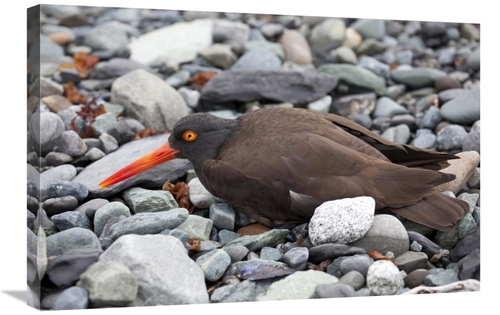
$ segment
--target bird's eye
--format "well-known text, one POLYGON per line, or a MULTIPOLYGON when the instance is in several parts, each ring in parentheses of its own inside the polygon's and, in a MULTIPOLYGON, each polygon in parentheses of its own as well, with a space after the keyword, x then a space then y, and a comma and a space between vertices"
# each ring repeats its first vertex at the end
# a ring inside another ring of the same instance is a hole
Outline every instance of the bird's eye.
POLYGON ((184 140, 189 141, 194 141, 196 139, 197 135, 195 132, 189 130, 185 132, 184 131, 183 138, 184 140))

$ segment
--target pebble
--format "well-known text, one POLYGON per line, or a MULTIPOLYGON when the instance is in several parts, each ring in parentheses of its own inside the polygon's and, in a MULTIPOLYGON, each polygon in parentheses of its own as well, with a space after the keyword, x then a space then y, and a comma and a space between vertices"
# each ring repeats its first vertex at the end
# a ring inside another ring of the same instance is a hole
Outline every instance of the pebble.
POLYGON ((221 249, 215 249, 203 255, 196 259, 196 263, 200 266, 201 270, 204 272, 205 278, 208 281, 214 282, 221 278, 224 273, 231 263, 231 259, 228 253, 221 249))
POLYGON ((441 108, 441 114, 444 118, 452 123, 459 124, 465 124, 463 125, 471 124, 480 119, 480 88, 475 88, 459 96, 458 96, 443 104, 441 108))
POLYGON ((226 248, 222 248, 227 252, 231 259, 231 263, 234 263, 240 261, 245 257, 246 257, 249 252, 249 251, 245 246, 241 245, 237 245, 226 248))
POLYGON ((290 268, 292 268, 296 270, 305 270, 309 256, 309 252, 307 248, 303 247, 296 247, 289 250, 285 253, 283 255, 281 259, 281 261, 282 261, 287 264, 290 268))
POLYGON ((293 62, 293 63, 301 65, 307 65, 312 63, 312 54, 311 49, 307 40, 299 31, 291 29, 285 29, 283 33, 280 37, 278 41, 283 47, 285 56, 284 60, 293 62))
POLYGON ((365 255, 355 255, 353 256, 347 257, 340 262, 339 268, 340 274, 344 275, 352 271, 356 271, 360 273, 364 278, 367 275, 368 269, 374 260, 365 255))
POLYGON ((35 151, 40 153, 43 156, 50 152, 65 130, 64 124, 61 118, 57 114, 50 112, 42 112, 33 114, 29 122, 29 134, 35 146, 35 151))
POLYGON ((81 205, 74 210, 78 211, 83 214, 87 215, 92 222, 94 221, 94 217, 97 210, 110 202, 106 199, 97 198, 88 201, 81 205))
POLYGON ((107 221, 112 217, 117 216, 121 216, 130 217, 131 215, 129 208, 123 204, 117 201, 113 201, 106 204, 101 207, 95 212, 94 219, 94 230, 95 234, 100 236, 107 221))
POLYGON ((271 42, 267 41, 263 40, 265 41, 248 41, 244 46, 244 53, 246 53, 253 50, 257 50, 264 49, 269 51, 273 53, 277 56, 282 60, 286 59, 285 58, 285 54, 283 46, 279 43, 271 42))
POLYGON ((323 272, 314 270, 309 270, 307 271, 298 271, 293 274, 271 284, 265 295, 258 298, 259 301, 286 300, 307 299, 315 297, 315 287, 320 284, 339 282, 337 278, 323 272))
POLYGON ((440 286, 448 284, 459 281, 458 274, 459 273, 455 270, 451 269, 446 269, 448 270, 437 270, 437 272, 433 273, 429 273, 424 279, 424 285, 429 286, 440 286))
POLYGON ((101 246, 99 241, 96 235, 91 230, 83 228, 78 227, 75 227, 59 232, 53 235, 48 236, 46 240, 47 242, 47 256, 58 256, 63 254, 73 249, 81 249, 85 248, 96 249, 100 250, 101 246))
POLYGON ((359 58, 359 60, 357 63, 358 66, 367 69, 371 71, 377 75, 386 79, 390 78, 390 66, 387 64, 380 61, 373 57, 364 55, 359 58))
POLYGON ((94 50, 116 51, 125 47, 129 43, 129 39, 132 35, 136 35, 137 31, 132 27, 117 21, 108 21, 100 24, 92 28, 90 32, 84 38, 83 44, 90 47, 94 50))
POLYGON ((266 246, 275 246, 280 243, 284 243, 285 236, 290 232, 286 229, 274 229, 258 235, 245 235, 237 239, 230 242, 223 247, 223 249, 238 245, 242 245, 246 247, 250 251, 257 251, 261 249, 266 246))
POLYGON ((84 288, 89 294, 90 303, 92 307, 115 307, 126 306, 136 299, 138 289, 138 285, 137 281, 127 266, 117 261, 99 261, 90 266, 81 274, 80 279, 77 283, 77 286, 84 288))
POLYGON ((35 255, 37 254, 37 250, 38 240, 37 235, 29 228, 27 228, 27 251, 35 255))
POLYGON ((351 64, 355 65, 358 62, 356 54, 351 48, 345 46, 341 46, 331 52, 332 56, 340 63, 344 63, 351 64))
MULTIPOLYGON (((279 249, 267 246, 265 246, 261 249, 260 254, 260 258, 264 260, 280 261, 283 255, 279 249)), ((307 258, 309 255, 309 253, 307 253, 307 258)), ((283 261, 289 265, 286 261, 283 261)), ((289 254, 292 255, 293 253, 289 254)))
POLYGON ((46 273, 52 283, 61 288, 67 287, 75 285, 80 278, 81 274, 91 265, 96 262, 99 256, 103 251, 99 249, 74 249, 56 257, 56 258, 49 260, 46 273))
POLYGON ((408 234, 402 223, 398 219, 391 215, 379 214, 381 215, 376 215, 370 228, 362 238, 354 242, 348 244, 348 245, 365 249, 368 252, 375 250, 383 254, 389 251, 392 251, 396 257, 409 250, 409 241, 408 234))
POLYGON ((428 258, 426 254, 421 252, 408 251, 398 256, 397 256, 395 260, 397 265, 400 270, 404 270, 408 274, 417 269, 425 269, 427 266, 428 258))
POLYGON ((101 80, 116 78, 123 76, 125 74, 138 69, 142 69, 149 72, 152 72, 152 69, 145 65, 139 62, 130 59, 122 58, 112 58, 111 60, 99 62, 95 67, 92 68, 91 78, 101 80))
POLYGON ((220 68, 224 69, 228 69, 237 61, 237 57, 231 50, 230 46, 225 44, 212 44, 212 45, 198 52, 200 55, 214 65, 220 68))
POLYGON ((411 131, 407 124, 400 124, 400 125, 393 127, 389 127, 380 135, 384 138, 390 141, 392 141, 398 143, 407 144, 411 136, 411 131))
POLYGON ((362 94, 347 95, 345 96, 337 97, 333 100, 332 107, 331 111, 336 114, 353 119, 357 115, 365 115, 369 117, 371 124, 371 119, 369 116, 373 111, 376 105, 377 98, 375 93, 360 93, 362 94))
POLYGON ((137 235, 132 234, 119 237, 99 258, 99 262, 114 261, 122 263, 129 268, 138 285, 138 294, 130 306, 186 304, 208 303, 209 299, 206 290, 204 273, 195 262, 190 259, 185 248, 177 238, 165 235, 137 235), (159 281, 153 281, 149 279, 159 279, 159 281), (134 267, 141 266, 141 268, 134 267))
POLYGON ((209 219, 212 220, 214 226, 219 229, 233 230, 235 223, 235 211, 228 204, 224 203, 215 203, 210 206, 209 211, 209 219))
POLYGON ((188 108, 184 100, 176 90, 156 76, 142 69, 137 69, 122 76, 113 83, 111 90, 111 103, 116 103, 125 106, 128 113, 138 119, 145 127, 152 128, 158 131, 172 130, 175 124, 181 117, 186 116, 189 112, 188 108), (158 112, 164 113, 158 116, 158 112))
POLYGON ((183 97, 188 106, 192 108, 196 108, 198 104, 199 98, 201 97, 201 93, 199 91, 190 89, 185 87, 180 87, 178 90, 179 94, 183 97))
POLYGON ((203 186, 198 178, 194 178, 188 182, 189 188, 188 190, 189 194, 190 202, 195 205, 204 205, 205 207, 209 207, 215 203, 222 202, 223 200, 210 194, 207 189, 203 186))
POLYGON ((329 244, 324 244, 316 246, 309 248, 309 261, 313 263, 318 264, 323 261, 329 259, 333 260, 339 257, 352 255, 359 254, 364 254, 366 253, 365 249, 358 247, 351 246, 343 244, 331 243, 327 243, 329 244))
POLYGON ((338 79, 354 89, 359 89, 372 91, 382 96, 387 94, 387 90, 385 85, 379 77, 369 70, 354 65, 344 64, 331 64, 324 64, 316 69, 320 72, 324 72, 336 76, 338 79))
POLYGON ((313 55, 320 56, 324 56, 328 52, 336 48, 341 46, 344 39, 344 35, 346 27, 345 23, 342 19, 334 18, 327 18, 322 21, 314 26, 311 31, 309 37, 309 42, 313 55))
POLYGON ((218 232, 218 240, 222 245, 223 246, 232 241, 240 237, 241 235, 232 231, 223 229, 218 232))
POLYGON ((469 178, 466 185, 472 189, 479 189, 480 187, 480 169, 478 166, 474 171, 470 178, 469 178))
POLYGON ((241 45, 243 45, 249 40, 250 36, 250 27, 246 24, 236 21, 232 21, 220 19, 217 19, 213 26, 213 37, 214 41, 218 42, 233 41, 241 45))
POLYGON ((33 222, 34 223, 36 217, 35 216, 31 211, 27 210, 27 226, 30 230, 33 226, 33 222))
POLYGON ((168 77, 165 81, 166 83, 175 88, 179 88, 180 87, 188 84, 191 77, 191 73, 187 70, 185 69, 181 69, 168 77))
POLYGON ((185 221, 176 228, 182 230, 187 233, 189 240, 193 239, 197 239, 202 241, 210 239, 210 234, 213 224, 212 220, 196 215, 189 215, 185 221))
POLYGON ((82 184, 76 182, 54 179, 47 182, 47 198, 55 198, 67 196, 72 196, 76 198, 80 202, 85 199, 88 195, 88 189, 82 184))
POLYGON ((92 148, 86 152, 84 156, 86 158, 93 162, 96 161, 105 156, 105 153, 100 150, 101 149, 96 148, 92 148))
POLYGON ((431 106, 425 113, 418 125, 419 128, 434 129, 437 125, 442 119, 440 111, 437 107, 433 106, 431 106))
POLYGON ((318 284, 315 288, 315 296, 319 298, 335 298, 350 297, 354 296, 355 292, 354 288, 351 286, 340 282, 338 283, 332 283, 318 284))
POLYGON ((66 230, 71 228, 78 227, 88 229, 92 229, 92 224, 87 216, 77 211, 65 211, 65 212, 51 216, 52 221, 60 231, 66 230))
POLYGON ((480 248, 473 249, 473 251, 463 258, 457 263, 458 271, 458 275, 460 279, 473 279, 480 280, 480 248))
POLYGON ((64 197, 51 198, 44 200, 42 207, 47 213, 49 217, 68 211, 75 210, 78 205, 78 199, 73 196, 62 196, 64 197))
POLYGON ((480 228, 478 227, 473 229, 463 238, 456 244, 452 250, 450 250, 449 257, 452 262, 457 262, 475 250, 475 249, 480 247, 480 228))
POLYGON ((391 77, 395 82, 404 84, 408 86, 412 89, 417 89, 425 87, 434 86, 435 82, 438 78, 446 76, 446 73, 440 70, 436 69, 420 67, 419 68, 403 69, 396 69, 391 72, 391 77))
POLYGON ((382 39, 386 32, 385 21, 378 19, 358 19, 349 26, 357 31, 363 38, 369 38, 382 39))
POLYGON ((430 273, 425 269, 416 269, 409 273, 408 274, 404 279, 404 283, 405 287, 412 289, 416 287, 424 284, 424 281, 425 277, 430 273))
POLYGON ((364 286, 365 282, 365 277, 359 272, 355 270, 353 270, 344 274, 339 280, 339 282, 350 286, 355 290, 358 290, 364 286))
POLYGON ((51 309, 54 310, 65 310, 84 309, 88 309, 88 293, 85 289, 75 286, 73 286, 64 290, 58 297, 55 301, 51 309))
POLYGON ((332 98, 329 94, 315 101, 308 104, 307 107, 309 109, 327 113, 330 112, 330 109, 332 105, 332 98))
POLYGON ((351 27, 347 27, 345 30, 344 39, 342 43, 342 46, 344 46, 348 47, 352 49, 356 49, 362 43, 363 39, 361 35, 354 29, 351 27))
POLYGON ((368 230, 373 222, 375 207, 375 203, 372 197, 358 197, 354 198, 349 198, 325 202, 315 210, 314 214, 309 223, 309 236, 314 245, 319 245, 329 243, 337 243, 346 244, 360 239, 368 230))
POLYGON ((170 210, 179 207, 174 197, 171 192, 162 190, 150 190, 138 187, 134 187, 126 190, 122 192, 122 195, 127 204, 132 212, 137 213, 154 212, 158 212, 170 210))
POLYGON ((467 66, 474 71, 479 71, 480 69, 480 50, 481 49, 477 48, 469 55, 466 61, 467 66))
POLYGON ((106 113, 96 117, 94 122, 91 125, 94 131, 94 135, 97 137, 104 133, 109 133, 110 129, 111 131, 117 123, 117 120, 115 114, 111 113, 106 113))
POLYGON ((462 150, 465 151, 475 151, 479 153, 480 155, 480 120, 477 120, 473 125, 469 133, 464 137, 462 145, 462 150))
POLYGON ((45 157, 45 161, 48 166, 57 166, 65 164, 69 164, 73 161, 73 157, 65 153, 57 152, 53 152, 53 151, 48 153, 45 157))
POLYGON ((370 290, 370 295, 374 296, 387 295, 393 295, 397 293, 399 289, 403 288, 403 280, 400 275, 398 268, 391 262, 386 260, 377 260, 369 267, 366 279, 367 286, 370 290))
POLYGON ((166 211, 138 213, 123 220, 111 226, 109 236, 113 241, 124 235, 131 234, 143 235, 150 234, 156 234, 166 229, 172 229, 177 228, 182 229, 181 224, 187 220, 189 214, 187 210, 183 208, 178 208, 166 211))
POLYGON ((57 141, 58 149, 61 152, 69 155, 75 158, 84 155, 87 149, 86 145, 80 137, 75 131, 71 130, 67 130, 62 133, 60 137, 57 141))
POLYGON ((145 129, 144 125, 141 124, 138 120, 132 119, 124 119, 118 121, 116 125, 110 130, 108 135, 104 136, 107 138, 103 138, 103 135, 100 136, 98 140, 102 142, 101 149, 111 152, 115 151, 119 147, 117 146, 131 141, 137 133, 145 129))
POLYGON ((215 303, 245 302, 251 301, 255 301, 259 294, 257 290, 256 283, 255 281, 245 280, 237 283, 225 285, 214 290, 210 298, 210 302, 215 303))
POLYGON ((449 151, 458 150, 462 149, 462 146, 465 136, 466 138, 467 132, 463 126, 454 124, 453 125, 449 125, 445 127, 438 132, 436 141, 437 143, 437 149, 441 151, 449 151))

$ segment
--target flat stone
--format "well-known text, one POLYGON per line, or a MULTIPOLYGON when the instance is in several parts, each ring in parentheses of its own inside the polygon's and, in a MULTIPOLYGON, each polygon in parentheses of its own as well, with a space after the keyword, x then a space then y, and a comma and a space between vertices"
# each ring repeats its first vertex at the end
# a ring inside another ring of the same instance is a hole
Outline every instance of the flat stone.
POLYGON ((127 266, 117 261, 99 261, 89 266, 80 277, 77 286, 84 288, 89 292, 89 299, 93 307, 120 306, 126 306, 135 300, 138 290, 138 285, 137 281, 127 266))
POLYGON ((80 249, 87 248, 101 250, 101 246, 99 241, 97 237, 91 230, 78 227, 74 227, 57 233, 53 235, 47 236, 47 256, 58 256, 63 254, 73 249, 80 249))
POLYGON ((189 215, 185 221, 177 227, 177 228, 186 232, 188 236, 188 240, 197 239, 201 241, 210 239, 210 234, 213 224, 212 220, 196 215, 189 215))
POLYGON ((282 261, 287 264, 290 268, 292 268, 296 270, 305 270, 309 256, 309 252, 307 248, 303 247, 296 247, 289 250, 285 253, 283 255, 281 259, 281 261, 282 261))
POLYGON ((307 271, 299 271, 281 280, 274 282, 269 288, 266 294, 258 298, 259 301, 284 300, 308 299, 315 297, 315 289, 317 285, 322 284, 335 283, 339 280, 335 277, 320 271, 309 270, 307 271))
POLYGON ((427 266, 428 258, 426 254, 421 252, 408 251, 398 256, 397 256, 395 260, 400 270, 404 270, 408 274, 417 269, 425 269, 427 266))
POLYGON ((391 77, 394 81, 398 83, 402 83, 408 86, 413 89, 417 89, 430 86, 434 86, 436 79, 446 76, 446 73, 440 70, 429 68, 425 68, 421 67, 423 68, 398 69, 391 71, 391 77))
POLYGON ((228 204, 224 203, 215 203, 210 206, 209 213, 209 219, 213 221, 213 224, 216 228, 221 229, 233 230, 235 223, 235 211, 228 204))
POLYGON ((97 64, 92 68, 91 77, 94 79, 102 80, 119 77, 125 74, 138 69, 142 69, 149 72, 152 72, 152 69, 142 63, 138 62, 134 60, 123 58, 113 58, 107 61, 102 61, 97 64))
POLYGON ((353 65, 345 64, 324 64, 319 67, 317 71, 334 75, 341 82, 347 85, 352 89, 366 92, 371 91, 375 92, 378 95, 383 96, 387 94, 387 90, 385 85, 379 77, 371 71, 364 68, 353 65))
POLYGON ((480 119, 480 88, 476 88, 447 102, 441 107, 441 114, 444 119, 448 120, 452 123, 467 125, 467 124, 471 124, 480 119))
POLYGON ((77 211, 65 211, 65 212, 58 214, 52 216, 51 219, 59 230, 62 231, 72 228, 77 227, 88 229, 90 230, 92 228, 92 224, 87 216, 77 211))
POLYGON ((463 258, 457 263, 458 271, 458 275, 461 280, 469 279, 473 279, 480 280, 480 248, 473 249, 473 251, 463 258))
POLYGON ((281 102, 289 102, 295 104, 305 104, 318 99, 324 96, 336 87, 338 80, 333 76, 324 73, 277 70, 264 70, 242 71, 230 70, 232 71, 226 71, 215 76, 206 84, 202 91, 201 100, 212 103, 237 101, 242 102, 249 102, 263 99, 281 102), (273 85, 263 84, 265 82, 273 82, 273 85), (298 84, 301 86, 300 91, 296 88, 298 84))
POLYGON ((261 249, 266 246, 275 246, 280 243, 284 243, 285 236, 290 232, 286 229, 274 229, 267 232, 257 235, 246 235, 239 238, 230 242, 223 247, 223 249, 238 245, 242 245, 246 247, 250 251, 257 251, 261 249))
POLYGON ((375 216, 373 223, 371 227, 362 238, 347 245, 364 248, 368 252, 375 250, 383 254, 389 251, 393 252, 396 257, 409 250, 409 241, 408 234, 402 223, 398 219, 391 215, 380 214, 375 216))
POLYGON ((148 234, 156 234, 166 229, 182 228, 179 226, 187 220, 189 214, 187 210, 183 208, 177 208, 167 211, 138 213, 119 222, 111 226, 109 238, 110 237, 113 241, 124 235, 129 234, 145 235, 148 234))
POLYGON ((332 260, 342 256, 348 256, 358 254, 364 254, 367 252, 363 248, 346 245, 345 244, 327 243, 329 244, 324 244, 316 246, 309 248, 309 259, 312 263, 317 264, 325 260, 330 259, 332 260))
POLYGON ((246 257, 249 252, 249 251, 245 246, 241 245, 236 245, 234 246, 222 249, 227 252, 231 259, 231 263, 234 263, 240 261, 245 257, 246 257))
POLYGON ((137 69, 122 76, 115 81, 111 89, 111 102, 123 105, 126 108, 128 115, 140 121, 145 127, 152 128, 158 131, 172 130, 175 124, 181 117, 186 116, 189 112, 188 108, 184 100, 177 91, 157 76, 142 69, 137 69))
POLYGON ((406 287, 407 287, 411 289, 421 285, 423 285, 425 277, 430 273, 425 269, 416 269, 409 273, 408 274, 404 279, 405 288, 406 287))
POLYGON ((47 198, 54 198, 66 196, 71 196, 75 197, 79 201, 84 200, 88 195, 88 189, 83 185, 79 183, 65 180, 54 179, 47 182, 47 198))
POLYGON ((166 305, 208 303, 208 296, 206 289, 204 273, 194 261, 187 255, 187 251, 177 238, 165 235, 124 235, 114 242, 99 258, 99 262, 110 261, 117 261, 127 266, 139 285, 137 296, 129 306, 166 305), (152 282, 151 279, 158 279, 152 282))
POLYGON ((196 259, 196 262, 200 267, 203 271, 205 275, 205 279, 208 281, 214 282, 221 278, 224 273, 231 263, 231 258, 227 252, 221 249, 215 249, 203 255, 196 259))
POLYGON ((232 64, 231 70, 247 71, 254 70, 275 70, 280 68, 282 63, 279 57, 274 53, 267 49, 253 49, 244 53, 237 61, 232 64))
POLYGON ((62 196, 64 197, 51 198, 44 200, 42 208, 47 212, 48 217, 69 211, 75 210, 78 205, 78 200, 73 196, 62 196))
POLYGON ((429 286, 440 286, 448 284, 459 281, 458 274, 458 270, 448 269, 444 270, 433 273, 428 274, 424 279, 424 285, 429 286))
POLYGON ((347 198, 339 200, 329 201, 324 203, 315 210, 314 214, 309 223, 309 236, 314 245, 319 245, 327 243, 339 243, 343 244, 350 243, 359 239, 368 231, 373 222, 375 207, 375 203, 372 197, 358 197, 356 198, 347 198))

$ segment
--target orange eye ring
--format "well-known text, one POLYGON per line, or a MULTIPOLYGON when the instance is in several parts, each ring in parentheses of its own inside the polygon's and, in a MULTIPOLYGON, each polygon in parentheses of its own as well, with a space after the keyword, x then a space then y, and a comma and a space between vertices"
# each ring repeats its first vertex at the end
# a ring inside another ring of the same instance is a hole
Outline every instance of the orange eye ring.
POLYGON ((189 130, 185 132, 184 131, 183 138, 183 139, 190 142, 193 141, 197 138, 197 133, 189 130))

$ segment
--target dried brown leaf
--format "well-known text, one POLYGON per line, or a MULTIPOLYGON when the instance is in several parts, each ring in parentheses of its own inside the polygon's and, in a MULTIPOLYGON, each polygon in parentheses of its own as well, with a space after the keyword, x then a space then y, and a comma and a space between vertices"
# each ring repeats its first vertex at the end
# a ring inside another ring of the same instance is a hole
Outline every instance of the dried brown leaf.
POLYGON ((192 83, 196 85, 199 89, 202 89, 205 85, 211 78, 217 74, 216 72, 203 72, 192 76, 190 79, 190 83, 192 83))

